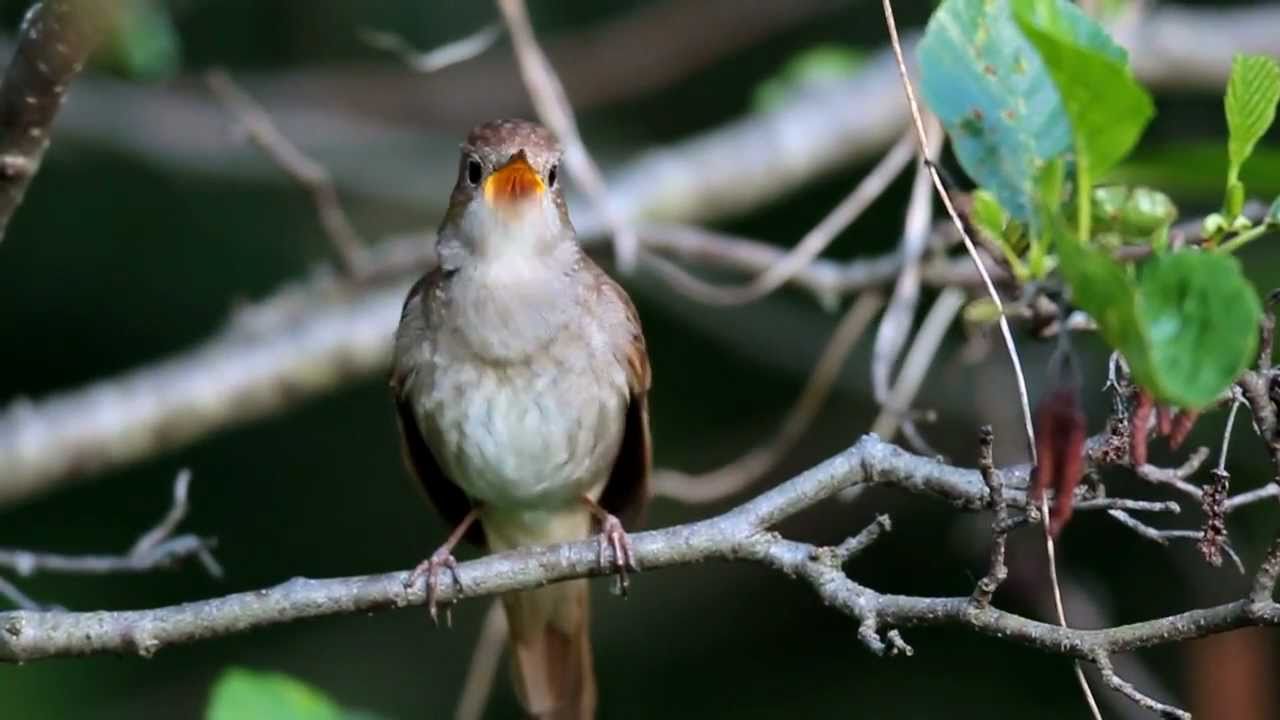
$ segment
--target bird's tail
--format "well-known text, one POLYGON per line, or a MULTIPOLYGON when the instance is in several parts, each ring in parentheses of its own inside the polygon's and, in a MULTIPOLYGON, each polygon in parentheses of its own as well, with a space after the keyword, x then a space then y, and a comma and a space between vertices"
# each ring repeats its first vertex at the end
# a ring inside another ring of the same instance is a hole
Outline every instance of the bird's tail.
POLYGON ((533 590, 507 594, 503 600, 509 623, 512 642, 513 676, 517 693, 526 712, 539 720, 591 720, 595 715, 597 694, 589 632, 589 601, 588 586, 586 580, 574 580, 533 590))
MULTIPOLYGON (((573 580, 526 591, 509 593, 503 596, 512 646, 512 673, 517 694, 526 713, 539 720, 591 720, 595 716, 597 692, 589 634, 589 588, 586 580, 573 580)), ((530 516, 493 513, 481 517, 490 548, 495 551, 530 545, 538 545, 577 540, 587 537, 591 528, 591 515, 584 506, 574 506, 564 511, 530 516)))

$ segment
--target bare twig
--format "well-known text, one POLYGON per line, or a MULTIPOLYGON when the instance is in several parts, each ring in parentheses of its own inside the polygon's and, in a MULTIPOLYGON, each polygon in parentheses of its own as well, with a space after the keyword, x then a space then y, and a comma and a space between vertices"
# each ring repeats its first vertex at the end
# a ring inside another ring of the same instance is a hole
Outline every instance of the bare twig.
MULTIPOLYGON (((1227 503, 1230 498, 1230 474, 1226 469, 1226 463, 1237 411, 1244 400, 1238 388, 1233 388, 1235 398, 1231 403, 1223 434, 1217 467, 1211 473, 1214 480, 1202 490, 1202 507, 1204 518, 1199 540, 1199 547, 1206 561, 1215 566, 1221 565, 1221 554, 1224 547, 1228 549, 1227 503)), ((1237 563, 1243 574, 1244 570, 1237 558, 1237 563)))
POLYGON ((1114 690, 1121 693, 1140 706, 1157 714, 1161 717, 1177 720, 1192 720, 1191 714, 1178 708, 1157 701, 1142 693, 1131 684, 1120 677, 1115 671, 1108 653, 1099 652, 1093 659, 1100 672, 1105 683, 1114 690))
MULTIPOLYGON (((673 287, 703 303, 725 306, 743 304, 762 298, 790 281, 801 273, 885 191, 910 160, 913 146, 912 135, 906 134, 859 183, 855 188, 794 246, 745 284, 734 286, 717 286, 687 275, 682 278, 668 270, 659 269, 670 279, 674 277, 673 287)), ((928 228, 926 223, 923 241, 928 239, 928 228)))
MULTIPOLYGON (((640 227, 639 234, 643 248, 668 254, 688 262, 723 270, 734 270, 759 276, 784 262, 788 255, 779 247, 753 239, 694 226, 648 224, 640 227)), ((834 310, 845 295, 882 287, 893 282, 902 267, 902 251, 896 250, 879 256, 855 258, 844 263, 818 257, 788 276, 787 282, 812 294, 825 309, 834 310)), ((921 270, 922 282, 929 287, 977 286, 982 282, 969 259, 944 257, 925 262, 921 270)), ((703 300, 726 289, 703 280, 653 252, 642 252, 642 260, 681 293, 703 300)))
POLYGON ((1199 487, 1186 480, 1195 474, 1210 454, 1209 448, 1203 446, 1198 448, 1184 461, 1182 465, 1175 468, 1161 468, 1148 464, 1144 464, 1134 468, 1135 474, 1140 478, 1150 483, 1158 485, 1165 485, 1178 491, 1197 501, 1201 499, 1202 493, 1199 487))
MULTIPOLYGON (((1171 540, 1186 540, 1199 543, 1203 537, 1201 531, 1191 530, 1163 530, 1155 528, 1133 517, 1123 508, 1108 509, 1108 514, 1114 519, 1143 538, 1167 546, 1171 540)), ((1243 575, 1247 572, 1242 560, 1231 545, 1225 541, 1220 545, 1221 550, 1226 552, 1239 572, 1243 575)))
POLYGON ((427 74, 436 72, 455 64, 475 58, 491 48, 503 34, 502 26, 495 23, 487 25, 468 35, 422 53, 413 47, 401 36, 395 33, 362 28, 357 33, 364 42, 372 47, 394 54, 407 66, 419 73, 427 74))
POLYGON ((7 579, 0 577, 0 597, 6 599, 19 609, 33 611, 39 611, 47 609, 25 594, 15 585, 7 579))
POLYGON ((980 428, 978 465, 988 492, 989 504, 994 514, 992 525, 992 540, 988 574, 978 582, 972 596, 974 603, 979 607, 988 607, 996 591, 1008 576, 1008 569, 1005 563, 1006 542, 1010 527, 1003 489, 1003 479, 994 465, 993 454, 994 435, 990 425, 980 428))
POLYGON ((872 432, 891 440, 910 411, 911 405, 923 384, 934 359, 948 330, 966 300, 965 290, 949 286, 938 295, 926 316, 907 354, 906 359, 893 387, 872 425, 872 432))
POLYGON ((655 494, 686 503, 700 503, 713 502, 741 492, 773 469, 805 433, 823 406, 848 355, 884 303, 882 297, 875 293, 866 293, 854 302, 836 328, 809 376, 804 388, 788 412, 776 434, 767 442, 754 448, 730 463, 709 472, 692 475, 673 470, 658 471, 653 480, 655 494))
POLYGON ((47 0, 32 5, 19 28, 17 45, 0 86, 0 240, 38 170, 49 143, 50 130, 72 80, 79 72, 113 19, 110 4, 84 0, 47 0))
POLYGON ((126 554, 118 555, 72 555, 5 548, 0 548, 0 566, 24 577, 42 573, 57 573, 94 575, 151 572, 158 569, 173 567, 192 557, 197 558, 211 576, 217 578, 222 576, 222 570, 211 551, 215 541, 192 534, 173 535, 178 526, 185 517, 188 509, 187 496, 191 473, 185 469, 179 472, 174 484, 174 500, 169 510, 157 525, 143 534, 126 554))
POLYGON ((235 117, 243 129, 264 154, 309 193, 325 234, 332 245, 343 269, 350 278, 360 278, 365 274, 368 260, 365 243, 354 227, 343 208, 334 183, 328 170, 302 152, 279 131, 269 115, 222 70, 208 72, 206 79, 211 90, 235 117))
MULTIPOLYGON (((920 260, 928 245, 933 215, 933 194, 928 166, 930 159, 941 150, 943 134, 937 120, 930 115, 928 122, 932 137, 929 147, 920 149, 917 168, 910 195, 900 248, 902 264, 888 307, 877 329, 872 355, 871 372, 873 398, 884 407, 889 404, 893 369, 914 325, 921 284, 920 260)), ((908 132, 909 141, 915 137, 908 132)))
POLYGON ((505 613, 500 600, 494 600, 486 613, 479 636, 473 650, 466 677, 454 715, 454 720, 480 720, 484 713, 507 641, 508 627, 505 613))
POLYGON ((627 220, 613 205, 602 174, 587 150, 579 132, 572 108, 562 84, 548 58, 538 42, 523 0, 497 0, 511 38, 523 80, 539 117, 558 137, 564 147, 566 165, 573 178, 589 198, 612 231, 615 259, 621 272, 628 273, 635 267, 638 255, 638 241, 627 220))

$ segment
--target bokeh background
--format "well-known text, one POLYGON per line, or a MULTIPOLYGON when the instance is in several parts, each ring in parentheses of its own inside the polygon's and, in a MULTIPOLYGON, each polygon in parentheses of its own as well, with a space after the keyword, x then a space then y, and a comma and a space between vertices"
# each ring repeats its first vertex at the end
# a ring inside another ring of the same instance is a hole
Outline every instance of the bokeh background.
MULTIPOLYGON (((498 17, 490 4, 408 0, 179 0, 142 7, 142 20, 76 84, 45 165, 0 246, 0 402, 46 396, 190 347, 223 325, 236 304, 261 298, 330 257, 307 197, 240 139, 201 85, 201 71, 223 65, 276 114, 287 133, 331 168, 360 229, 368 237, 435 227, 452 181, 455 146, 468 126, 499 114, 532 114, 505 41, 479 58, 424 79, 359 40, 357 28, 393 30, 424 49, 462 36, 498 17)), ((0 511, 0 545, 73 552, 122 551, 165 510, 177 469, 194 471, 189 529, 217 537, 226 579, 211 581, 195 566, 138 577, 33 577, 19 583, 35 599, 77 609, 145 608, 265 586, 296 576, 321 577, 407 569, 435 547, 447 531, 405 478, 384 377, 378 375, 172 452, 0 511)), ((956 630, 908 631, 914 658, 876 659, 856 640, 852 621, 823 607, 804 586, 757 567, 713 564, 640 575, 625 602, 596 585, 593 626, 604 717, 1085 717, 1068 661, 956 630)), ((850 67, 886 42, 878 3, 869 0, 772 2, 535 2, 532 17, 554 59, 589 52, 603 28, 640 26, 632 69, 578 64, 563 68, 585 138, 606 169, 649 147, 681 139, 787 99, 769 95, 790 60, 821 46, 850 67)), ((456 608, 453 629, 434 628, 420 608, 324 619, 166 650, 153 659, 99 657, 0 667, 0 718, 201 718, 214 680, 232 665, 289 673, 344 704, 388 718, 446 717, 452 712, 486 601, 456 608)), ((626 279, 645 323, 654 370, 653 423, 658 464, 690 470, 714 468, 768 437, 798 391, 837 317, 790 289, 747 307, 716 309, 695 305, 643 271, 626 279)), ((1061 552, 1070 616, 1079 625, 1133 621, 1225 600, 1248 586, 1232 569, 1207 567, 1190 544, 1160 548, 1098 515, 1082 514, 1067 530, 1061 552)), ((830 502, 786 524, 784 532, 816 541, 836 542, 883 511, 892 514, 895 530, 850 568, 877 589, 942 595, 967 594, 984 570, 987 517, 959 515, 936 501, 873 491, 848 504, 830 502)), ((1143 654, 1120 670, 1150 693, 1223 718, 1276 717, 1280 689, 1247 681, 1276 676, 1280 634, 1245 631, 1143 654)), ((1220 92, 1164 92, 1148 139, 1123 174, 1170 189, 1186 214, 1209 211, 1220 201, 1225 152, 1220 92)), ((996 423, 1004 462, 1022 461, 1014 392, 1002 354, 968 361, 958 327, 945 345, 918 404, 941 415, 925 432, 937 448, 961 463, 973 463, 977 425, 996 423)), ((868 389, 868 339, 849 362, 824 413, 797 449, 764 483, 774 483, 852 443, 876 413, 868 389)), ((848 164, 770 204, 719 222, 717 227, 789 246, 843 196, 868 167, 848 164)), ((1040 531, 1023 530, 1010 546, 1014 577, 996 598, 1003 607, 1048 619, 1040 531)), ((835 258, 881 253, 897 244, 909 174, 830 249, 835 258)), ((1270 504, 1233 517, 1232 537, 1247 562, 1256 562, 1280 520, 1270 504)), ((1235 490, 1255 487, 1269 476, 1263 453, 1243 422, 1230 462, 1235 490)), ((1246 171, 1252 195, 1268 199, 1280 192, 1280 154, 1274 132, 1246 171)), ((1261 240, 1244 253, 1252 279, 1263 289, 1280 285, 1280 244, 1261 240)), ((694 519, 733 505, 733 499, 705 508, 657 501, 648 520, 655 527, 694 519)), ((1082 341, 1089 389, 1102 385, 1104 356, 1095 341, 1082 341)), ((1039 387, 1049 346, 1022 340, 1033 390, 1039 387)), ((488 716, 515 717, 517 710, 503 671, 488 716)), ((933 3, 898 2, 900 25, 920 28, 933 3)), ((1204 419, 1191 443, 1218 443, 1222 416, 1204 419)), ((28 2, 0 2, 4 27, 12 31, 28 2)), ((1111 491, 1148 496, 1135 479, 1111 477, 1111 491)), ((1101 392, 1088 394, 1095 431, 1108 407, 1101 392)), ((1108 717, 1143 716, 1123 702, 1103 705, 1108 717)), ((1196 527, 1195 512, 1160 521, 1196 527)))

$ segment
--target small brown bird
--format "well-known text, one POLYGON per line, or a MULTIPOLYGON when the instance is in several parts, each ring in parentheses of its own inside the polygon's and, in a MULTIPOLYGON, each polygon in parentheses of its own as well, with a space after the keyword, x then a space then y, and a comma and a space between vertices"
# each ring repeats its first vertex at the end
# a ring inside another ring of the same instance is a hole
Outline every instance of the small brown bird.
MULTIPOLYGON (((559 180, 561 148, 550 132, 535 122, 499 119, 474 128, 463 144, 458 176, 437 240, 439 264, 410 290, 397 332, 391 381, 407 462, 436 508, 456 529, 441 547, 411 575, 410 585, 426 576, 432 617, 441 573, 456 568, 451 549, 464 537, 495 550, 584 539, 590 534, 592 519, 599 521, 601 563, 611 556, 623 584, 627 566, 636 566, 619 515, 633 520, 646 500, 651 451, 647 406, 651 372, 639 320, 629 297, 578 246, 559 180)), ((526 711, 537 718, 577 719, 595 716, 596 690, 588 632, 588 587, 583 579, 503 596, 511 633, 516 690, 526 711)))

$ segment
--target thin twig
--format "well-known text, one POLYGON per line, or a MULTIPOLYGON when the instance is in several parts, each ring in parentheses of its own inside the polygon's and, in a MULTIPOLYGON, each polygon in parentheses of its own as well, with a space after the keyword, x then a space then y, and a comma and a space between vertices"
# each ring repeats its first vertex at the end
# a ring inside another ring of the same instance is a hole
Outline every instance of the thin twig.
POLYGON ((960 288, 948 287, 938 295, 922 323, 906 355, 906 359, 893 387, 872 425, 873 432, 888 440, 895 435, 928 374, 929 370, 947 332, 966 299, 966 292, 960 288))
POLYGON ((1105 683, 1114 690, 1121 693, 1140 706, 1157 714, 1161 717, 1176 720, 1193 720, 1190 713, 1170 705, 1159 702, 1142 693, 1116 673, 1108 653, 1098 653, 1094 660, 1105 683))
POLYGON ((249 137, 268 158, 309 193, 324 232, 336 253, 341 266, 349 278, 361 278, 366 273, 368 261, 366 244, 354 227, 342 206, 332 176, 326 168, 305 154, 277 129, 269 114, 243 90, 237 86, 226 72, 214 69, 207 74, 206 81, 211 90, 232 114, 249 137))
POLYGON ((1202 492, 1199 487, 1186 480, 1195 474, 1211 454, 1209 448, 1202 446, 1196 449, 1180 466, 1172 468, 1160 468, 1147 463, 1134 468, 1134 472, 1139 478, 1156 485, 1165 485, 1186 495, 1190 498, 1199 501, 1202 497, 1202 492))
MULTIPOLYGON (((910 161, 913 151, 913 138, 908 133, 895 144, 873 169, 859 182, 857 186, 794 246, 744 285, 721 286, 708 283, 692 276, 678 277, 669 270, 659 268, 670 279, 674 277, 673 287, 696 300, 710 305, 727 306, 744 304, 763 298, 799 275, 884 192, 910 161)), ((928 239, 928 228, 926 224, 924 241, 928 239)))
POLYGON ((637 261, 639 248, 637 238, 624 217, 612 204, 602 173, 590 155, 580 135, 570 102, 562 84, 536 37, 524 0, 498 0, 498 5, 511 38, 522 78, 539 117, 558 137, 564 148, 566 165, 572 176, 611 228, 614 240, 615 259, 620 272, 631 273, 637 261))
POLYGON ((17 608, 22 610, 37 611, 41 611, 47 609, 24 593, 14 584, 5 578, 0 577, 0 597, 6 599, 17 608))
MULTIPOLYGON (((1037 462, 1035 434, 1026 383, 1021 364, 1001 298, 990 278, 979 254, 956 210, 935 165, 930 160, 929 169, 936 189, 966 248, 983 278, 988 294, 999 313, 999 325, 1014 372, 1021 406, 1030 456, 1033 464, 1037 462)), ((907 68, 893 14, 891 0, 883 0, 882 6, 902 84, 907 97, 909 110, 916 129, 920 151, 923 157, 927 157, 928 139, 920 110, 907 68)), ((1054 541, 1052 536, 1047 493, 1042 498, 1046 550, 1059 623, 1065 628, 1067 624, 1057 574, 1054 541)), ((1100 710, 1080 666, 1076 661, 1074 668, 1078 682, 1096 720, 1102 720, 1100 710)))
MULTIPOLYGON (((937 120, 930 115, 928 122, 932 134, 931 143, 919 157, 909 199, 900 248, 902 264, 889 304, 877 329, 872 353, 871 372, 873 398, 883 406, 889 405, 893 369, 914 325, 921 286, 921 259, 927 247, 933 215, 933 191, 928 167, 931 158, 941 150, 943 134, 937 120)), ((908 142, 915 138, 909 131, 908 142)))
POLYGON ((358 36, 369 46, 395 55, 408 67, 419 73, 430 74, 451 66, 477 57, 492 47, 503 34, 503 27, 495 22, 481 28, 472 33, 422 53, 413 47, 400 34, 364 28, 357 31, 358 36))
POLYGON ((988 574, 977 583, 972 596, 974 603, 979 607, 986 607, 990 604, 995 592, 1008 576, 1008 569, 1005 562, 1006 543, 1009 530, 1008 509, 1005 502, 1003 488, 1003 479, 994 465, 993 454, 994 437, 992 427, 988 425, 980 428, 978 465, 988 492, 990 506, 994 514, 992 525, 992 538, 988 574))
MULTIPOLYGON (((777 246, 754 239, 694 226, 665 224, 645 224, 638 229, 642 247, 641 259, 678 292, 714 304, 722 298, 720 294, 725 287, 704 280, 658 254, 665 253, 685 261, 722 270, 734 270, 759 276, 787 261, 788 254, 777 246)), ((892 283, 902 267, 902 255, 899 249, 877 256, 859 257, 843 262, 817 257, 788 276, 787 282, 812 294, 824 309, 834 311, 844 296, 870 289, 876 289, 892 283)), ((969 259, 940 257, 926 262, 921 271, 922 282, 931 287, 962 286, 966 287, 981 284, 979 277, 969 259)))
POLYGON ((690 504, 714 502, 741 492, 773 469, 803 436, 824 405, 848 355, 883 305, 883 298, 877 293, 865 293, 854 302, 837 326, 809 376, 804 388, 791 407, 775 435, 767 441, 720 468, 695 475, 672 470, 658 471, 653 479, 654 494, 690 504))
MULTIPOLYGON (((1114 519, 1143 538, 1167 546, 1171 540, 1184 540, 1199 542, 1202 538, 1202 532, 1193 530, 1163 530, 1155 528, 1135 518, 1122 508, 1114 508, 1107 512, 1114 519)), ((1244 575, 1247 571, 1242 560, 1229 543, 1224 542, 1221 547, 1228 555, 1239 572, 1244 575)))
POLYGON ((151 572, 158 569, 175 567, 183 561, 192 557, 197 558, 212 577, 222 577, 222 569, 212 554, 213 540, 192 534, 173 535, 188 511, 187 492, 190 480, 190 471, 183 469, 175 479, 173 504, 158 524, 143 534, 127 553, 119 555, 103 555, 99 554, 71 555, 0 547, 0 566, 24 577, 42 573, 55 573, 93 575, 151 572))

